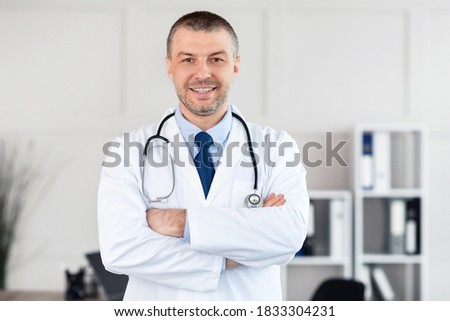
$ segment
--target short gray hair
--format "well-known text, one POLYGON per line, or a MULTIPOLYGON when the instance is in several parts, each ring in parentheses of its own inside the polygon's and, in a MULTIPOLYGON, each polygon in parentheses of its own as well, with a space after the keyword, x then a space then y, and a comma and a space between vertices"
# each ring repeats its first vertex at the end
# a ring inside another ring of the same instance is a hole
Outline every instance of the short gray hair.
POLYGON ((176 31, 182 27, 192 31, 200 31, 209 32, 216 31, 223 29, 227 31, 230 35, 232 40, 233 48, 233 54, 236 58, 239 54, 239 43, 238 38, 234 30, 228 21, 216 14, 206 11, 197 11, 195 12, 189 13, 183 16, 176 21, 171 28, 169 34, 167 38, 166 51, 167 49, 167 57, 171 59, 172 43, 173 37, 176 31))

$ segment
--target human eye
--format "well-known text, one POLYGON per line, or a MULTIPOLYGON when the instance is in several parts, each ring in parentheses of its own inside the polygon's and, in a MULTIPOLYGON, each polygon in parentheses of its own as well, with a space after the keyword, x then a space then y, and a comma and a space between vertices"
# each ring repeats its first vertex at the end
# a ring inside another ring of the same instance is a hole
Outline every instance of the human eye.
POLYGON ((189 58, 186 58, 182 59, 182 62, 191 63, 193 62, 193 58, 187 57, 189 58))
POLYGON ((219 63, 217 62, 222 62, 225 60, 219 57, 214 57, 210 60, 212 60, 212 62, 219 63))

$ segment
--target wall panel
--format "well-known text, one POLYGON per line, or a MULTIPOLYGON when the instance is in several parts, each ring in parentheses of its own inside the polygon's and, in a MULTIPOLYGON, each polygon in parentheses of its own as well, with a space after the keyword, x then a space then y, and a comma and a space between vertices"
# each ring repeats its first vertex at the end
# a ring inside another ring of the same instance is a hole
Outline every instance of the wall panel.
POLYGON ((298 128, 300 130, 320 130, 328 128, 347 128, 357 121, 383 121, 388 117, 393 120, 402 119, 404 108, 404 18, 402 12, 390 12, 326 11, 305 11, 281 12, 276 20, 278 24, 273 26, 277 31, 278 36, 271 45, 278 53, 273 61, 270 89, 270 115, 279 125, 298 128), (295 123, 285 119, 296 119, 295 123))
POLYGON ((33 124, 37 127, 48 129, 70 119, 82 124, 87 116, 95 117, 97 122, 104 116, 119 114, 122 96, 121 75, 121 13, 116 10, 95 10, 29 9, 4 9, 0 10, 0 62, 1 66, 0 81, 2 88, 0 92, 0 112, 16 123, 20 123, 30 115, 37 115, 41 124, 33 124))
POLYGON ((450 40, 450 11, 445 10, 440 12, 434 12, 427 14, 427 43, 425 44, 426 52, 425 62, 427 67, 426 82, 426 100, 421 107, 419 118, 429 123, 434 129, 448 131, 450 130, 450 40))

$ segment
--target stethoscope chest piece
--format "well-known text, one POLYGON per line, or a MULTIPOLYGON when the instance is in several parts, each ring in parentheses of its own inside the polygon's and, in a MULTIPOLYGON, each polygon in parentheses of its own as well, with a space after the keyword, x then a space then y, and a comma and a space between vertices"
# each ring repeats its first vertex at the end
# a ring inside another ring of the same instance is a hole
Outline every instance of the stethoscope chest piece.
POLYGON ((257 193, 256 195, 256 191, 255 191, 251 194, 250 194, 245 198, 244 203, 247 208, 252 208, 261 207, 262 205, 261 198, 257 193))

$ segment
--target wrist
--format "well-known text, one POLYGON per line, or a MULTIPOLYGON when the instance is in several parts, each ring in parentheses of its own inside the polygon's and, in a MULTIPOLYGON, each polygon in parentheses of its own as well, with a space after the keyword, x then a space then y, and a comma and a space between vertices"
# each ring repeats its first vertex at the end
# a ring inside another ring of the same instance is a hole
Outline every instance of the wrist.
POLYGON ((176 224, 178 228, 177 235, 179 237, 183 237, 185 233, 186 225, 186 210, 184 209, 174 209, 175 213, 174 213, 177 218, 177 224, 176 224))

